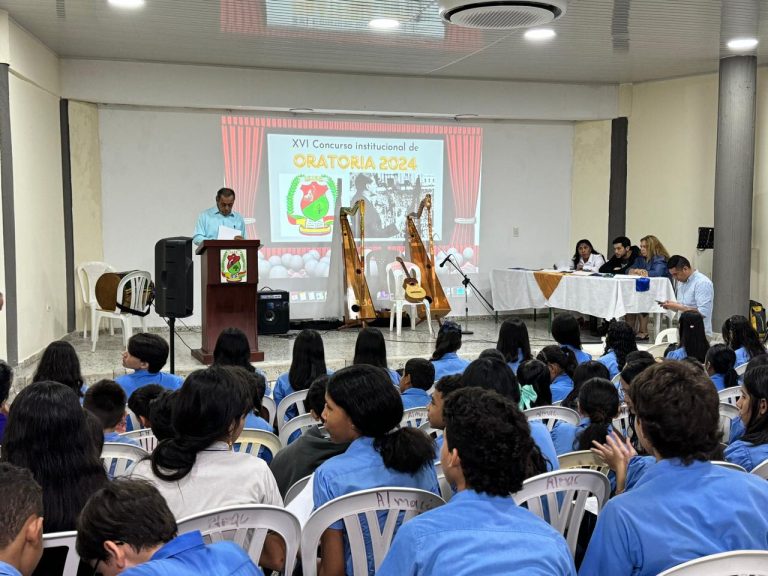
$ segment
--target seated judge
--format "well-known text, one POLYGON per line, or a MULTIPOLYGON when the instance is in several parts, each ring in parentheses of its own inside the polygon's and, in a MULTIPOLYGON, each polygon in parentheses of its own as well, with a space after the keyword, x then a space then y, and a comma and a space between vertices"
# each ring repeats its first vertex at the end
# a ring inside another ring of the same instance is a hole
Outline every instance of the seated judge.
POLYGON ((582 239, 577 242, 575 253, 572 258, 573 266, 573 270, 592 272, 598 272, 600 268, 605 264, 605 257, 594 249, 591 242, 587 239, 582 239))
POLYGON ((632 246, 630 239, 625 236, 619 236, 612 241, 614 256, 598 269, 600 273, 624 274, 628 274, 629 270, 634 267, 634 263, 640 256, 640 249, 636 246, 632 246))
POLYGON ((241 233, 234 238, 240 240, 245 238, 245 224, 242 216, 233 210, 235 199, 235 191, 229 188, 220 188, 216 195, 216 206, 202 212, 198 218, 193 239, 194 244, 198 245, 205 240, 213 240, 218 239, 220 225, 237 230, 241 233))
POLYGON ((688 259, 679 255, 673 255, 668 260, 668 269, 672 278, 678 282, 677 293, 677 302, 669 301, 659 304, 662 308, 679 312, 694 311, 698 312, 703 316, 706 335, 711 338, 713 332, 712 325, 712 318, 714 295, 714 289, 712 281, 706 276, 692 267, 688 259))

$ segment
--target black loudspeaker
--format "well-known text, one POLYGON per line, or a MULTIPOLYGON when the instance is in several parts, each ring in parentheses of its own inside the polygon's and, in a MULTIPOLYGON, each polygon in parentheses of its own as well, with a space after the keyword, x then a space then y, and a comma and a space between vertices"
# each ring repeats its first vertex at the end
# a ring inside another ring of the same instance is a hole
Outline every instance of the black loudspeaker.
POLYGON ((169 318, 182 318, 190 316, 193 312, 193 276, 192 239, 188 237, 175 237, 162 239, 155 244, 155 309, 159 316, 169 318))
POLYGON ((279 334, 284 334, 288 332, 290 328, 290 311, 289 294, 285 291, 262 291, 257 293, 257 320, 258 332, 260 335, 279 334))

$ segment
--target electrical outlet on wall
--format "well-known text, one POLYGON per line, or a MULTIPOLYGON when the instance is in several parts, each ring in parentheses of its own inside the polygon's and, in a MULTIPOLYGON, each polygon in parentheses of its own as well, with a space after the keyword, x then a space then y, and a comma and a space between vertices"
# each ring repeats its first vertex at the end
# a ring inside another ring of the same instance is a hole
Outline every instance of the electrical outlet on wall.
POLYGON ((512 236, 515 238, 519 237, 519 227, 517 226, 513 226, 512 231, 512 236))

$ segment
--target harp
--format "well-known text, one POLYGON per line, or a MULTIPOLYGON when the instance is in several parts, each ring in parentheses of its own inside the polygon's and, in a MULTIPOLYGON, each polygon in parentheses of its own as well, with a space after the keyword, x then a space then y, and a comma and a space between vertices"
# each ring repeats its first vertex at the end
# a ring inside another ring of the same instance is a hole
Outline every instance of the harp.
POLYGON ((374 320, 377 317, 364 272, 364 222, 365 200, 359 200, 351 207, 341 207, 339 218, 341 226, 344 269, 344 282, 345 300, 344 321, 345 325, 352 325, 374 320), (360 239, 360 253, 356 244, 349 218, 359 213, 360 239))
MULTIPOLYGON (((427 194, 420 203, 417 212, 408 214, 406 218, 406 224, 410 256, 410 261, 418 265, 422 272, 421 284, 431 301, 431 316, 439 318, 448 315, 452 310, 434 268, 434 250, 432 228, 432 200, 431 195, 427 194), (425 211, 427 216, 429 248, 426 249, 420 235, 418 227, 414 221, 420 219, 425 211)), ((425 310, 419 310, 419 318, 426 318, 425 310)))

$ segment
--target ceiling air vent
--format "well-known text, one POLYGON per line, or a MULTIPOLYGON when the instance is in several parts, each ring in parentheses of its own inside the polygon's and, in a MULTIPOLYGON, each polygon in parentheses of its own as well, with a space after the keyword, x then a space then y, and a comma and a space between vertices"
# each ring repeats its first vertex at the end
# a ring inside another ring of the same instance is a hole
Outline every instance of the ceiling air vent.
POLYGON ((467 0, 439 0, 440 15, 443 20, 454 25, 471 28, 497 30, 504 30, 535 27, 550 23, 559 18, 566 12, 567 0, 528 1, 510 0, 477 1, 467 0))

